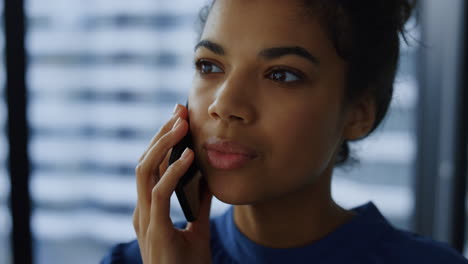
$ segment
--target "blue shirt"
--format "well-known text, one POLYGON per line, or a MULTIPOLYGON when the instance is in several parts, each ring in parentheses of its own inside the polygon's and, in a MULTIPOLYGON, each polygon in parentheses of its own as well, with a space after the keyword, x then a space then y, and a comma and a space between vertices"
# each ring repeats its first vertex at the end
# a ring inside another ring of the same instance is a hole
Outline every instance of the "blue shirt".
MULTIPOLYGON (((211 242, 212 263, 252 263, 261 264, 290 263, 339 264, 345 263, 350 264, 356 263, 363 264, 377 263, 382 264, 437 263, 468 264, 468 260, 447 244, 410 232, 395 228, 384 218, 372 201, 352 209, 357 214, 350 220, 323 238, 306 246, 295 248, 279 249, 269 248, 255 243, 241 233, 234 223, 232 206, 223 214, 211 219, 211 242)), ((138 240, 115 245, 100 263, 102 264, 142 264, 138 240)), ((187 223, 176 223, 177 228, 184 228, 187 223)))

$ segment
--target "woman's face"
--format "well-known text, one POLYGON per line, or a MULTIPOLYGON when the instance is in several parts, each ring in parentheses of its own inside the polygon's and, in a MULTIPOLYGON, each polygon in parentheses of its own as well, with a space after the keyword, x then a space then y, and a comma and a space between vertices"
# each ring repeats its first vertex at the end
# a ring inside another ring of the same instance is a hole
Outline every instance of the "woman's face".
POLYGON ((333 166, 336 152, 341 144, 345 119, 342 103, 346 62, 341 60, 317 20, 310 16, 306 16, 297 1, 245 0, 218 0, 211 11, 201 38, 205 42, 195 50, 195 60, 198 64, 189 98, 190 106, 190 124, 197 161, 212 193, 221 201, 232 204, 250 204, 276 198, 312 185, 321 177, 325 177, 325 171, 333 166), (215 168, 208 163, 207 151, 202 147, 209 137, 232 140, 254 149, 258 155, 255 159, 250 160, 240 168, 228 170, 215 168))

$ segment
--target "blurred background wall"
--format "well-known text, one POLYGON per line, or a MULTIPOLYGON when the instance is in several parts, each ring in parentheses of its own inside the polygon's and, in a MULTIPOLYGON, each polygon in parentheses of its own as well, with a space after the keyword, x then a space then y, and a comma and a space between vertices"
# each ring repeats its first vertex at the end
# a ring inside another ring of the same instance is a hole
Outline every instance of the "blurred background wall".
MULTIPOLYGON (((196 40, 195 23, 198 10, 207 1, 201 0, 66 0, 26 0, 25 4, 26 28, 25 45, 28 62, 26 70, 27 104, 27 120, 29 128, 28 152, 30 156, 29 194, 32 202, 31 223, 34 263, 46 264, 65 263, 97 263, 113 244, 135 239, 131 216, 137 199, 134 172, 137 160, 161 125, 170 117, 174 103, 184 104, 194 71, 192 64, 193 48, 196 40)), ((416 206, 418 141, 417 136, 417 106, 421 91, 418 72, 421 45, 413 39, 421 39, 422 26, 413 19, 408 25, 410 45, 402 44, 400 68, 395 86, 395 95, 389 114, 379 130, 371 137, 353 147, 362 162, 349 170, 336 169, 332 187, 333 195, 337 202, 348 209, 372 200, 392 223, 399 228, 417 230, 414 224, 416 206)), ((12 225, 8 200, 10 189, 10 177, 5 161, 8 155, 8 141, 4 132, 0 136, 0 240, 0 263, 14 263, 10 238, 12 225)), ((172 200, 171 215, 174 221, 182 220, 183 216, 174 196, 172 200)), ((7 113, 4 98, 0 102, 0 125, 5 126, 7 113)), ((227 205, 215 200, 213 204, 213 216, 223 212, 227 205)), ((5 64, 0 64, 0 83, 4 84, 5 64)), ((4 36, 0 33, 0 49, 4 47, 4 36)))

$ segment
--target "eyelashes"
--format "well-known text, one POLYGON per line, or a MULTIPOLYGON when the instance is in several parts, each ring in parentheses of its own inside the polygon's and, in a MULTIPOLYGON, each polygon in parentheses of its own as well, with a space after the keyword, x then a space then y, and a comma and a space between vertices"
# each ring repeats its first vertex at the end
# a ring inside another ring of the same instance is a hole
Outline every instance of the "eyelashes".
POLYGON ((266 76, 270 77, 271 80, 280 82, 289 83, 298 82, 304 79, 301 75, 300 73, 292 72, 294 71, 282 68, 275 68, 268 74, 266 76))
MULTIPOLYGON (((299 82, 305 79, 304 75, 300 72, 286 67, 274 67, 268 71, 265 77, 273 81, 283 83, 294 83, 299 82)), ((202 76, 207 76, 205 75, 224 73, 223 69, 214 63, 203 59, 201 59, 194 62, 194 66, 196 71, 202 76)))
POLYGON ((210 62, 206 60, 199 60, 195 62, 195 66, 196 70, 202 74, 219 73, 225 72, 222 69, 215 64, 210 62), (217 71, 213 71, 214 68, 218 69, 217 71))

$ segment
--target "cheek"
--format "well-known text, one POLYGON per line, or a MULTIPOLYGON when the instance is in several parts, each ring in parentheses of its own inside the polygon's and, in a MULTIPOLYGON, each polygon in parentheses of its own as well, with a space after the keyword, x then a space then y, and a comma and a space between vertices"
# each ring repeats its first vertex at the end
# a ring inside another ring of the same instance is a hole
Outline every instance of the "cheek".
POLYGON ((190 89, 189 90, 188 100, 189 100, 190 109, 194 109, 199 108, 198 104, 199 105, 203 99, 204 95, 204 89, 195 73, 195 75, 192 81, 192 85, 190 89))
POLYGON ((189 95, 189 123, 190 131, 192 135, 194 142, 198 142, 198 137, 200 133, 199 133, 201 129, 201 125, 204 121, 203 118, 206 118, 203 114, 202 110, 204 105, 203 98, 201 97, 192 89, 189 95))
POLYGON ((196 86, 196 81, 193 87, 189 93, 189 107, 190 131, 192 135, 193 145, 196 154, 200 154, 202 151, 202 147, 203 133, 204 129, 203 126, 207 124, 210 118, 207 111, 210 101, 211 96, 207 92, 203 92, 200 86, 196 86))
POLYGON ((321 110, 307 115, 303 115, 299 118, 290 118, 282 120, 281 125, 277 124, 283 129, 277 129, 278 133, 274 134, 276 139, 271 142, 277 142, 274 146, 272 159, 272 163, 277 171, 283 171, 287 170, 288 176, 297 175, 297 177, 310 176, 316 177, 322 173, 328 166, 332 160, 333 155, 340 138, 338 129, 336 116, 331 114, 324 115, 325 111, 321 110))
MULTIPOLYGON (((203 118, 207 118, 206 113, 211 99, 213 95, 213 91, 210 90, 208 86, 201 81, 195 76, 192 82, 192 87, 189 91, 189 97, 188 95, 189 105, 189 115, 190 119, 195 121, 203 118)), ((194 122, 197 124, 198 122, 194 122)))

